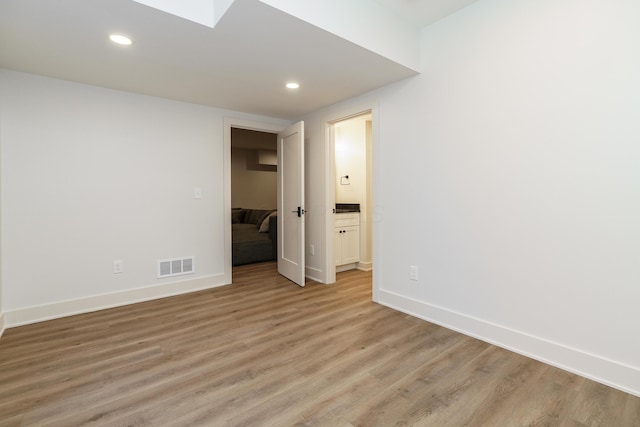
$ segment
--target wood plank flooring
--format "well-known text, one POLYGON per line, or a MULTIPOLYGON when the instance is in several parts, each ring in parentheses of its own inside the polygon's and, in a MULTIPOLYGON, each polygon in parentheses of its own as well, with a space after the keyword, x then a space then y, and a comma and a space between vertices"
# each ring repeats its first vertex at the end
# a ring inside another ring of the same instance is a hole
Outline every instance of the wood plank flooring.
POLYGON ((338 283, 328 286, 311 282, 301 289, 276 274, 273 262, 238 267, 234 271, 234 285, 10 329, 0 338, 0 426, 69 426, 88 425, 127 426, 627 426, 640 426, 640 399, 505 350, 409 316, 371 302, 371 275, 357 270, 338 274, 338 283))

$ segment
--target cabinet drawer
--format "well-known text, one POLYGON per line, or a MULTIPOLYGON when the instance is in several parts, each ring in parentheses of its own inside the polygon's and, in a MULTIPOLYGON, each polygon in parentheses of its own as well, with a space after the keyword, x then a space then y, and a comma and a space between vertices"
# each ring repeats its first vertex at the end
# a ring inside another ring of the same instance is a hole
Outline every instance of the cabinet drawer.
POLYGON ((335 215, 335 227, 355 226, 359 225, 360 213, 341 213, 335 215))

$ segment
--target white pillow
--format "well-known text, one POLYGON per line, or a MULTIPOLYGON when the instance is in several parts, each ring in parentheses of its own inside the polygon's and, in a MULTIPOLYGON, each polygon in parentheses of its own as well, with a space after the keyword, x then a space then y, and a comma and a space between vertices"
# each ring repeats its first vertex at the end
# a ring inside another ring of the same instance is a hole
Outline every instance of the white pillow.
POLYGON ((269 221, 271 217, 277 215, 277 211, 274 211, 265 218, 262 222, 259 228, 259 232, 261 233, 268 232, 269 230, 269 221))

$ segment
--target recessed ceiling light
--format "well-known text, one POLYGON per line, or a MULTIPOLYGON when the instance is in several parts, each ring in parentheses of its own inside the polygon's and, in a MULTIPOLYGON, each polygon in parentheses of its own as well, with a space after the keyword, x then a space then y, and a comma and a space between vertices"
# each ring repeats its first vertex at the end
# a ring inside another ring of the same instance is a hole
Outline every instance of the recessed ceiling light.
POLYGON ((109 36, 110 40, 114 42, 115 43, 122 45, 131 45, 132 43, 131 39, 125 36, 118 34, 113 34, 109 36))
POLYGON ((301 86, 297 83, 293 82, 290 82, 286 84, 286 87, 290 89, 297 89, 301 86))

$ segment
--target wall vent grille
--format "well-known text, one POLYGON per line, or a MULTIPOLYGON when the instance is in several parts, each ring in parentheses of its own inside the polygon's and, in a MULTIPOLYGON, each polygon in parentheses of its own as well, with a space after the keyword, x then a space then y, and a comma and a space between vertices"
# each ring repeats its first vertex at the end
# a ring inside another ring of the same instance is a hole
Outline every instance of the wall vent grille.
POLYGON ((189 257, 179 258, 158 260, 157 265, 158 278, 162 278, 195 273, 195 257, 189 257))

